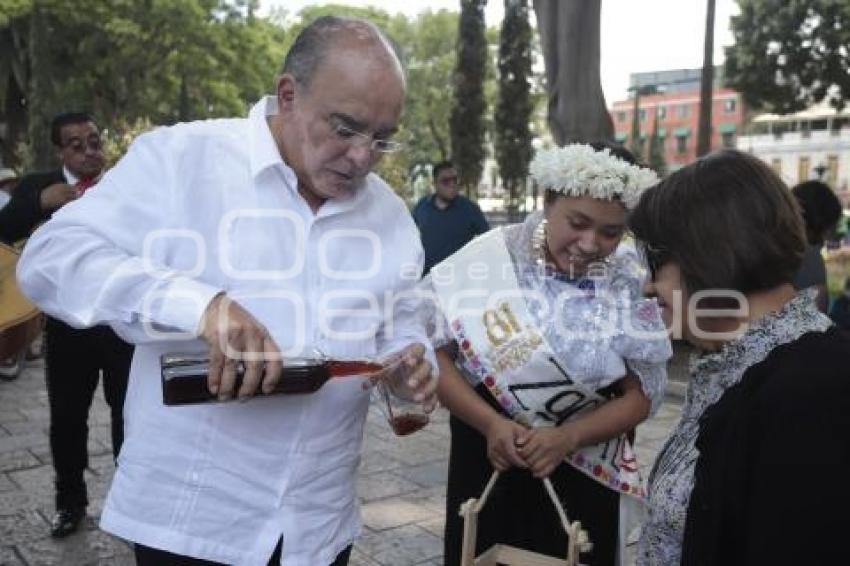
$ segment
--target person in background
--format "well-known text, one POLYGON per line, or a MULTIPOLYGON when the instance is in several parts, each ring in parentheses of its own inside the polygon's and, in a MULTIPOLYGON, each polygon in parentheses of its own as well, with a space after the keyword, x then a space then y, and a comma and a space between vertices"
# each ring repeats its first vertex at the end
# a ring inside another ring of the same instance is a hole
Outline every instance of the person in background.
POLYGON ((821 181, 811 180, 796 185, 792 191, 801 208, 808 243, 801 266, 794 279, 794 284, 797 289, 813 287, 816 291, 816 303, 821 312, 827 313, 829 301, 826 268, 822 254, 822 250, 825 240, 834 230, 842 214, 842 207, 840 201, 830 187, 821 181))
POLYGON ((372 170, 384 154, 402 148, 392 137, 398 128, 407 86, 403 68, 388 38, 375 25, 362 20, 323 15, 301 30, 287 54, 272 95, 260 99, 245 117, 184 123, 142 134, 93 192, 59 212, 31 238, 19 262, 18 276, 23 290, 44 310, 77 326, 109 323, 137 345, 125 407, 127 436, 100 520, 102 529, 133 542, 138 565, 213 564, 320 566, 347 564, 360 524, 355 482, 370 395, 365 376, 331 379, 313 394, 253 396, 274 391, 289 357, 393 360, 394 376, 398 395, 432 406, 436 387, 433 354, 418 315, 418 300, 408 294, 420 278, 423 254, 417 231, 403 201, 372 170), (208 352, 208 390, 218 399, 247 401, 176 407, 163 405, 160 357, 166 352, 208 352))
MULTIPOLYGON (((110 408, 112 451, 116 459, 123 443, 123 408, 133 347, 119 338, 108 325, 98 325, 84 329, 72 327, 56 317, 48 315, 45 328, 46 381, 50 411, 50 444, 55 477, 55 498, 56 512, 51 521, 51 536, 64 537, 76 531, 85 515, 88 500, 84 471, 88 465, 88 413, 102 372, 105 399, 110 408)), ((57 115, 51 122, 51 140, 56 148, 61 167, 52 171, 31 174, 22 178, 7 206, 0 210, 0 239, 7 243, 26 237, 41 222, 48 219, 57 210, 77 199, 101 178, 105 163, 100 132, 94 120, 88 113, 68 112, 57 115)), ((35 269, 48 266, 36 264, 35 269)))
POLYGON ((846 330, 850 330, 850 277, 846 277, 842 294, 836 298, 829 312, 830 318, 840 327, 846 330))
POLYGON ((458 176, 457 170, 450 161, 444 161, 434 165, 432 173, 434 185, 434 193, 421 198, 413 209, 412 214, 420 232, 425 255, 424 275, 428 273, 432 267, 461 248, 476 236, 489 230, 489 225, 478 205, 459 193, 458 176))
POLYGON ((0 168, 0 210, 10 201, 12 192, 17 184, 18 180, 18 175, 10 168, 0 168))
POLYGON ((100 179, 105 164, 100 133, 95 121, 89 114, 80 112, 66 112, 53 117, 50 128, 51 140, 56 150, 61 167, 54 170, 26 175, 20 181, 7 205, 0 210, 0 241, 9 244, 26 237, 42 222, 46 221, 52 213, 79 196, 100 179))
POLYGON ((723 149, 677 171, 644 193, 629 222, 650 269, 647 293, 658 298, 666 325, 695 347, 681 419, 659 453, 650 476, 650 514, 639 541, 637 564, 643 566, 684 564, 705 566, 839 564, 847 562, 846 522, 836 520, 850 508, 850 494, 832 473, 850 468, 850 412, 849 335, 835 327, 814 303, 812 290, 796 291, 792 283, 806 248, 804 226, 793 197, 776 173, 759 159, 742 152, 723 149))

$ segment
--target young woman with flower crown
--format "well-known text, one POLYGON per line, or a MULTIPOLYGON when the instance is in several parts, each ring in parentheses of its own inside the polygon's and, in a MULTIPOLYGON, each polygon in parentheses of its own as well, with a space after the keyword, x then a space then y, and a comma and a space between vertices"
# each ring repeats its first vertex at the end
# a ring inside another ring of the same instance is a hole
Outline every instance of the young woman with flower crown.
POLYGON ((531 179, 545 191, 544 212, 530 215, 526 222, 485 233, 433 269, 422 285, 435 294, 433 319, 440 372, 439 399, 451 412, 452 437, 446 510, 445 565, 458 565, 463 526, 458 507, 470 497, 479 497, 494 468, 503 472, 479 517, 477 555, 498 542, 550 555, 564 556, 567 540, 540 478, 550 478, 571 520, 580 520, 593 542, 593 551, 581 558, 587 564, 616 564, 630 523, 638 516, 646 493, 627 434, 652 413, 662 400, 671 348, 655 301, 641 298, 642 270, 629 254, 614 254, 626 230, 626 211, 636 203, 642 190, 658 181, 654 173, 636 165, 628 151, 602 144, 574 145, 539 152, 531 164, 531 179))

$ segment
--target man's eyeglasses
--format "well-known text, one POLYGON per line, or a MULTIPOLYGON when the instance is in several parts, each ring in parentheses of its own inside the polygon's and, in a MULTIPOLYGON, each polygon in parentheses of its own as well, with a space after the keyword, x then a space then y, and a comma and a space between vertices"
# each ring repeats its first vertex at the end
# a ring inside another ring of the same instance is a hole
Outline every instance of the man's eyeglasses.
POLYGON ((348 143, 367 141, 370 150, 382 153, 391 153, 396 152, 404 148, 403 143, 381 138, 374 138, 370 135, 357 130, 350 126, 342 122, 331 117, 328 121, 331 128, 337 138, 348 143))
POLYGON ((100 137, 91 137, 84 141, 78 138, 74 138, 70 140, 63 145, 63 149, 69 149, 76 153, 84 153, 87 149, 91 149, 95 151, 100 151, 104 145, 100 137))

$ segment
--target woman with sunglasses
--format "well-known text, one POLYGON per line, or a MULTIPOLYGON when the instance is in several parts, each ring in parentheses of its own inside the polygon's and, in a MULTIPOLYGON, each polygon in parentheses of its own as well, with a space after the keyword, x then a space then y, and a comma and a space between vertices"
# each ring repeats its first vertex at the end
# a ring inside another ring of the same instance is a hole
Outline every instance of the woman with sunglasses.
POLYGON ((650 516, 639 541, 639 565, 829 564, 846 563, 845 520, 839 520, 850 506, 843 476, 850 465, 850 372, 847 364, 850 338, 817 309, 811 291, 796 291, 792 282, 806 247, 804 228, 794 196, 771 169, 753 156, 727 149, 704 158, 676 172, 643 194, 630 219, 630 227, 645 253, 652 274, 647 291, 658 299, 665 322, 676 337, 684 338, 695 347, 682 418, 658 456, 649 480, 650 516))
POLYGON ((635 204, 642 190, 658 181, 654 173, 637 165, 627 150, 602 144, 577 144, 538 152, 531 165, 531 179, 545 192, 544 211, 530 215, 525 222, 488 232, 433 268, 424 283, 435 291, 440 314, 436 316, 440 400, 453 413, 446 514, 445 564, 458 565, 463 525, 457 511, 468 498, 480 496, 494 469, 502 473, 478 519, 477 554, 500 542, 548 555, 564 556, 568 543, 541 480, 548 477, 572 520, 580 520, 594 546, 581 562, 594 565, 614 565, 629 524, 641 513, 645 491, 627 433, 651 414, 663 398, 670 345, 654 301, 641 298, 641 267, 632 255, 615 253, 625 233, 627 210, 635 204))

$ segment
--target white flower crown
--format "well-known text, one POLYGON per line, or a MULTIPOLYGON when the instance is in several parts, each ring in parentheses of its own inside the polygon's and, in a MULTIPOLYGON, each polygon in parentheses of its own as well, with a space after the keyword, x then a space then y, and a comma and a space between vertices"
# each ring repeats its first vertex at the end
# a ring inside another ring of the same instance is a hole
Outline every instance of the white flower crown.
POLYGON ((637 204, 642 192, 659 181, 658 175, 651 170, 630 164, 618 158, 607 148, 598 151, 586 144, 571 144, 563 147, 538 151, 529 167, 531 177, 541 188, 555 191, 567 196, 589 196, 597 199, 622 202, 628 210, 637 204))

